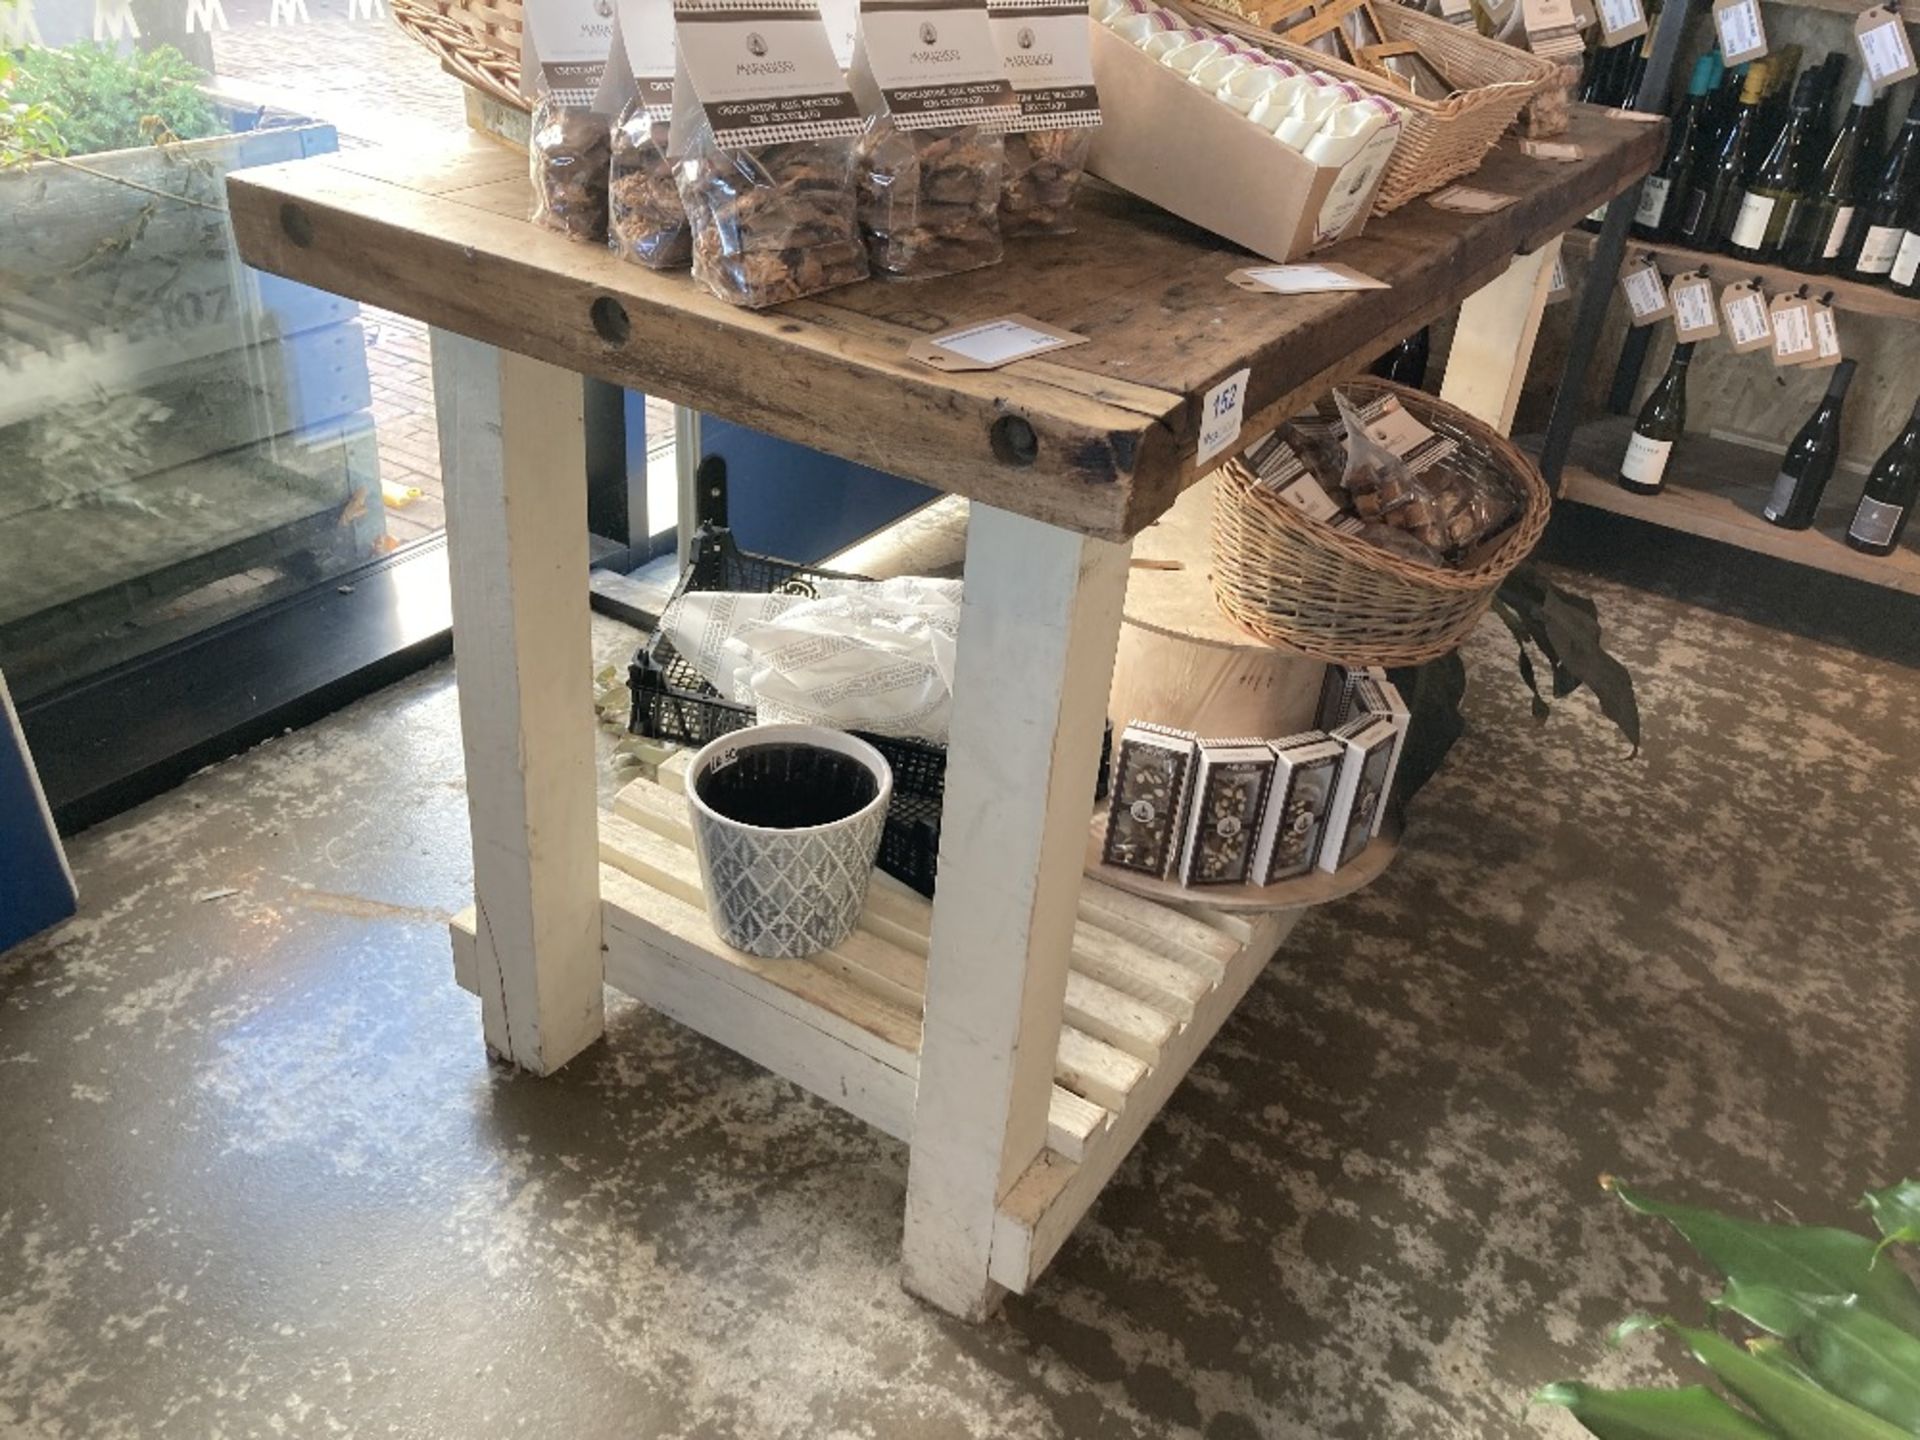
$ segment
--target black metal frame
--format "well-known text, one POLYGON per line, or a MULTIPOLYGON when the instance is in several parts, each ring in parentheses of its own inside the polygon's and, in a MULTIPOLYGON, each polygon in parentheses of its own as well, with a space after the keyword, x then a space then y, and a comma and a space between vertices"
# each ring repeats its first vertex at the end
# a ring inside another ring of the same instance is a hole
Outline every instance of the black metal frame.
MULTIPOLYGON (((1549 487, 1556 492, 1582 407, 1588 371, 1627 244, 1629 227, 1638 204, 1643 181, 1637 181, 1610 204, 1593 251, 1578 303, 1567 361, 1558 387, 1540 455, 1540 467, 1549 487)), ((1661 10, 1641 87, 1641 97, 1658 97, 1660 114, 1666 112, 1671 94, 1674 68, 1689 17, 1689 6, 1670 2, 1661 10)), ((1631 332, 1615 375, 1609 403, 1617 409, 1627 407, 1648 345, 1646 331, 1631 332), (1619 400, 1623 387, 1629 400, 1619 400)))

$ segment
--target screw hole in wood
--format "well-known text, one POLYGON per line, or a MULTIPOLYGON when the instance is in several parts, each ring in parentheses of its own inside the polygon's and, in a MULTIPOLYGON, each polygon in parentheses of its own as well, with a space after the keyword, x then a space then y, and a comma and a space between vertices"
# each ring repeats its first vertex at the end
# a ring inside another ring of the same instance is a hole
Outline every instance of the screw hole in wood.
POLYGON ((625 344, 630 332, 630 321, 627 313, 620 301, 610 296, 601 296, 592 303, 590 313, 593 326, 600 337, 611 345, 625 344))
POLYGON ((279 213, 280 224, 284 234, 295 245, 302 248, 310 246, 315 236, 311 218, 302 206, 294 202, 282 202, 279 213))
POLYGON ((1038 446, 1037 436, 1028 422, 1019 416, 1004 416, 994 422, 990 430, 990 443, 994 456, 1003 463, 1022 467, 1032 465, 1037 458, 1038 446))

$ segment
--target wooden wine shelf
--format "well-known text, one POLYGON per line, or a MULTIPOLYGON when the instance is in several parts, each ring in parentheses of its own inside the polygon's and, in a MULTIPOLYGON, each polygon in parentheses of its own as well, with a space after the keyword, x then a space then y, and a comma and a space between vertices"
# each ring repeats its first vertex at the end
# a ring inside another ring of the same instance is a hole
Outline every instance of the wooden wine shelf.
POLYGON ((1920 595, 1920 555, 1909 538, 1889 556, 1875 557, 1851 549, 1842 538, 1856 504, 1862 476, 1853 470, 1836 473, 1813 529, 1786 531, 1767 522, 1760 513, 1770 494, 1781 452, 1702 435, 1688 435, 1675 448, 1662 495, 1643 496, 1622 488, 1615 477, 1632 428, 1628 417, 1612 417, 1577 429, 1561 480, 1561 498, 1909 594, 1920 595))
MULTIPOLYGON (((1768 293, 1797 290, 1804 283, 1815 298, 1832 291, 1835 310, 1920 322, 1920 299, 1903 297, 1884 288, 1832 276, 1812 275, 1781 266, 1758 263, 1663 242, 1646 242, 1630 236, 1623 257, 1623 268, 1651 252, 1662 274, 1668 276, 1698 269, 1704 263, 1717 285, 1758 275, 1768 293)), ((1563 237, 1567 251, 1583 256, 1590 255, 1597 237, 1593 233, 1575 230, 1563 237)))

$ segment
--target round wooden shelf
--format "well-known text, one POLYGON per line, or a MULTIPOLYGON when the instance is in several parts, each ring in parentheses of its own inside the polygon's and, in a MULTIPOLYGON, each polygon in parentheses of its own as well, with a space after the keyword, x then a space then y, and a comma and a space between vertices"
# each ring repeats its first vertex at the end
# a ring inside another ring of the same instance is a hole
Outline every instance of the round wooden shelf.
POLYGON ((1264 887, 1250 885, 1186 887, 1172 880, 1156 879, 1102 862, 1108 815, 1103 809, 1090 821, 1085 874, 1115 888, 1162 903, 1203 906, 1225 913, 1267 912, 1311 907, 1340 899, 1368 885, 1386 870, 1399 848, 1400 826, 1390 815, 1379 834, 1352 862, 1333 873, 1319 871, 1264 887))

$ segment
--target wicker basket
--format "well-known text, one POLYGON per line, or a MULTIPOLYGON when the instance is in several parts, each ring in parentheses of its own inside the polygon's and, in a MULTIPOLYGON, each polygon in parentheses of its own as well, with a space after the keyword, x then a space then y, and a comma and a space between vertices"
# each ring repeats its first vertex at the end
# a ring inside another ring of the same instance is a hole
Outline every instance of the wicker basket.
POLYGON ((1392 100, 1404 113, 1403 130, 1377 194, 1373 214, 1383 214, 1476 170, 1535 94, 1558 83, 1558 69, 1530 54, 1395 3, 1375 7, 1387 39, 1412 41, 1463 89, 1442 102, 1419 98, 1377 75, 1316 51, 1292 44, 1236 14, 1195 0, 1176 0, 1179 7, 1206 24, 1392 100))
POLYGON ((1258 638, 1321 659, 1348 664, 1409 665, 1432 660, 1453 650, 1477 624, 1502 580, 1537 544, 1548 518, 1552 498, 1536 466, 1507 439, 1458 408, 1415 389, 1363 377, 1339 387, 1349 398, 1364 402, 1391 393, 1429 429, 1458 441, 1462 463, 1506 477, 1524 496, 1523 512, 1480 565, 1468 570, 1427 567, 1307 516, 1259 485, 1246 465, 1235 459, 1214 473, 1211 581, 1218 604, 1236 624, 1258 638))
POLYGON ((434 52, 445 70, 468 85, 520 111, 529 110, 529 103, 519 92, 522 10, 521 0, 392 0, 392 14, 402 30, 434 52))

